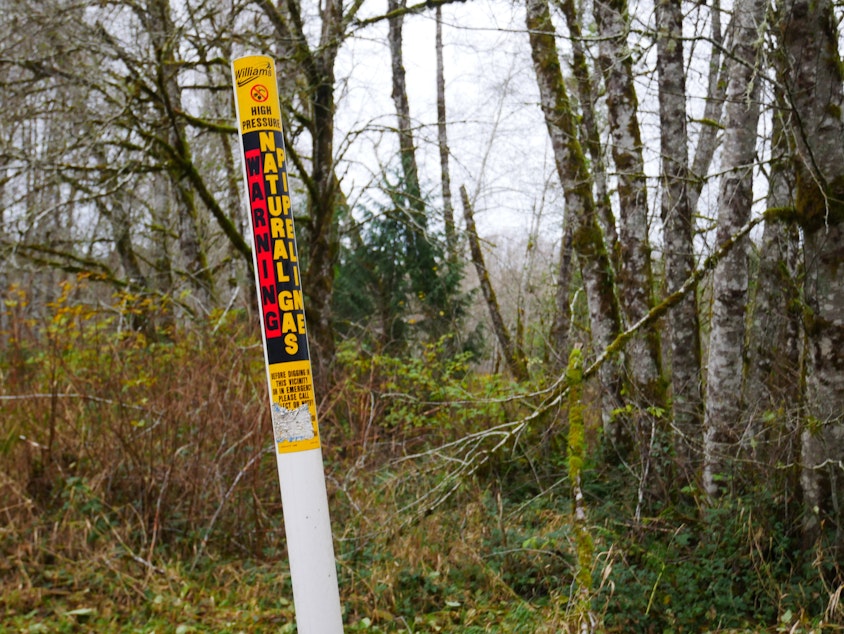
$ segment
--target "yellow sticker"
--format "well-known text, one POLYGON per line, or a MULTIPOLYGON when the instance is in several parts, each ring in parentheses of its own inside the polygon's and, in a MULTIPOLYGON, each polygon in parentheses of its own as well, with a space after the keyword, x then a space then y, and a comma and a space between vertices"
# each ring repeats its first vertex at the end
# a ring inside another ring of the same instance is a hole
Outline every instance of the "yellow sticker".
POLYGON ((273 431, 279 453, 317 448, 320 446, 312 373, 310 361, 297 361, 270 365, 269 369, 273 431))
POLYGON ((272 58, 264 56, 246 56, 232 62, 235 84, 235 97, 237 105, 238 124, 241 134, 262 130, 282 130, 281 118, 275 69, 272 58))

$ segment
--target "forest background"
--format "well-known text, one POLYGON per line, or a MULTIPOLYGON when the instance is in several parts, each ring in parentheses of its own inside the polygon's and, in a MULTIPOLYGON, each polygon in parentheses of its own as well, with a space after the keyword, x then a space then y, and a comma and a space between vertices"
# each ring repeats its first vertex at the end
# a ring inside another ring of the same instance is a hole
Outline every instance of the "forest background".
POLYGON ((844 617, 844 235, 844 122, 839 4, 830 0, 599 2, 560 0, 425 2, 218 0, 1 0, 0 5, 0 549, 2 627, 11 631, 295 631, 258 325, 249 231, 233 116, 230 59, 259 52, 276 58, 344 617, 348 631, 788 631, 840 631, 844 617))

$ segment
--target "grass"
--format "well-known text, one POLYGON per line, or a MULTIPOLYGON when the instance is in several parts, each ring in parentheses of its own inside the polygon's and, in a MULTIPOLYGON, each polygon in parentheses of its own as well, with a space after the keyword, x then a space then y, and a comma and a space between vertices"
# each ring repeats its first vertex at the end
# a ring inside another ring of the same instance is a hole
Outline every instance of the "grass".
POLYGON ((3 612, 3 628, 7 631, 75 632, 80 631, 137 632, 232 632, 293 631, 293 609, 287 597, 290 593, 289 577, 279 571, 280 566, 264 565, 258 567, 236 563, 221 564, 198 574, 174 566, 161 569, 151 576, 121 560, 118 553, 104 553, 86 561, 59 561, 38 570, 36 584, 5 592, 1 604, 3 612))
MULTIPOLYGON (((46 312, 29 309, 24 294, 12 294, 0 363, 0 623, 1 632, 293 632, 295 622, 260 350, 250 316, 234 312, 210 315, 208 324, 176 329, 166 307, 123 296, 95 305, 73 300, 80 288, 68 284, 46 312), (159 317, 158 329, 127 330, 121 314, 127 304, 159 317)), ((566 409, 523 422, 536 410, 521 388, 472 371, 468 358, 444 354, 445 346, 431 345, 420 358, 405 360, 369 354, 348 342, 340 347, 337 385, 321 404, 321 427, 344 620, 349 632, 574 632, 582 605, 575 599, 577 560, 568 471, 566 409)), ((589 602, 600 632, 842 632, 840 565, 825 548, 805 551, 799 541, 799 518, 780 471, 759 469, 760 486, 716 509, 703 509, 692 494, 668 500, 656 496, 642 504, 634 470, 604 466, 598 457, 599 422, 587 403, 581 475, 592 561, 589 602)))

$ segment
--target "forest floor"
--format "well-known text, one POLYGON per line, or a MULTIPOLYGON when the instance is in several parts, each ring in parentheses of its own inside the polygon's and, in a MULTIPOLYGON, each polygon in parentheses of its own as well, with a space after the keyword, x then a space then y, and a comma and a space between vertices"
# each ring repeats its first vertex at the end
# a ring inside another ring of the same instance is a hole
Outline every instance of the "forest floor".
MULTIPOLYGON (((650 454, 613 465, 601 454, 600 419, 588 406, 590 388, 585 389, 585 432, 578 440, 584 519, 575 522, 567 403, 541 409, 542 385, 527 387, 473 370, 469 356, 450 350, 446 339, 405 358, 376 355, 350 342, 337 349, 337 385, 320 403, 323 452, 345 628, 350 632, 581 632, 583 622, 595 623, 591 631, 639 634, 682 632, 786 632, 790 634, 844 631, 844 571, 829 544, 801 545, 797 471, 774 462, 736 471, 731 493, 712 505, 692 485, 680 488, 667 465, 670 445, 651 440, 650 454)), ((243 315, 210 315, 208 328, 172 329, 153 338, 121 327, 113 312, 71 302, 69 291, 41 321, 20 318, 0 365, 0 632, 296 632, 276 466, 267 411, 265 370, 254 325, 243 315)))

